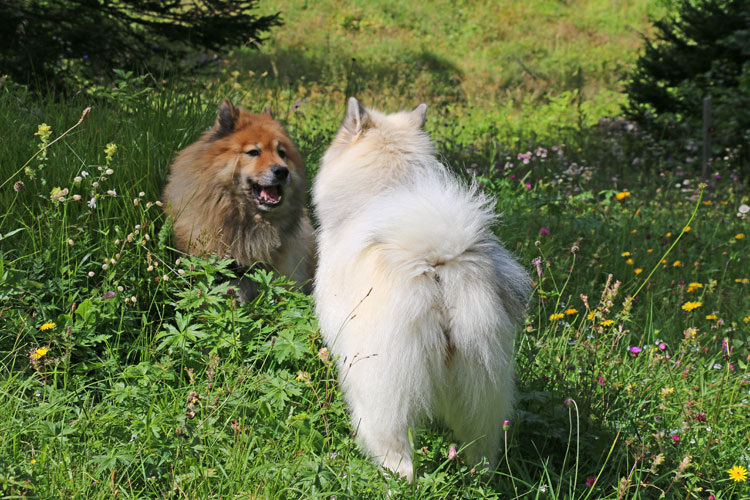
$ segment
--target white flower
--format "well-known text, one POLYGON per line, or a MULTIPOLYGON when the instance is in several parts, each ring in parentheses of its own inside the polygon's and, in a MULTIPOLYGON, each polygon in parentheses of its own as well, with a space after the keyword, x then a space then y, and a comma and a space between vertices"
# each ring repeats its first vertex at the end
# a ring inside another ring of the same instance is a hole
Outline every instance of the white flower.
POLYGON ((109 195, 115 197, 117 196, 116 190, 112 189, 113 190, 108 190, 107 193, 109 195))
POLYGON ((97 207, 96 197, 92 197, 87 204, 89 208, 94 209, 97 207))
POLYGON ((82 171, 81 174, 81 176, 85 178, 85 177, 89 176, 89 173, 86 171, 82 171))
POLYGON ((92 277, 96 274, 92 271, 89 271, 87 275, 89 276, 87 277, 92 277))
POLYGON ((78 176, 74 177, 74 182, 76 183, 80 183, 82 181, 82 177, 81 176, 78 176))
POLYGON ((747 214, 749 211, 750 213, 750 206, 746 205, 748 204, 743 204, 738 208, 738 212, 741 214, 747 214))
POLYGON ((113 169, 109 168, 111 169, 108 169, 104 172, 108 175, 112 175, 114 173, 113 169))
POLYGON ((72 199, 75 201, 77 201, 81 200, 81 196, 78 194, 74 194, 76 195, 73 195, 72 199))

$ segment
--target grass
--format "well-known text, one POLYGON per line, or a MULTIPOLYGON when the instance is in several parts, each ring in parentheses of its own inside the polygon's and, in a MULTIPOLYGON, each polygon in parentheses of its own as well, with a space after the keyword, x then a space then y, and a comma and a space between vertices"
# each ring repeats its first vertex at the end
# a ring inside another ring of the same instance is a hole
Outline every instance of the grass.
POLYGON ((646 13, 661 8, 650 3, 558 2, 501 3, 484 9, 470 3, 433 8, 385 2, 359 7, 332 1, 313 6, 298 2, 281 3, 287 23, 259 53, 239 51, 212 75, 167 87, 121 75, 121 87, 56 99, 37 97, 5 80, 0 86, 0 327, 0 498, 385 498, 479 498, 738 499, 750 496, 747 483, 730 479, 732 466, 750 468, 748 421, 750 330, 748 251, 747 179, 736 178, 732 155, 717 156, 705 188, 695 176, 696 149, 692 143, 667 143, 629 131, 622 121, 599 119, 615 113, 620 81, 632 62, 646 13), (429 101, 427 128, 445 158, 463 175, 476 177, 497 199, 503 218, 496 231, 534 276, 536 285, 527 320, 516 342, 518 413, 509 426, 502 461, 486 480, 479 465, 448 457, 453 438, 436 424, 413 432, 418 481, 411 485, 382 473, 358 450, 336 382, 336 373, 319 338, 311 298, 283 287, 283 279, 257 272, 262 294, 249 306, 239 305, 227 289, 228 261, 189 259, 172 250, 169 229, 157 203, 171 157, 213 122, 219 98, 228 95, 254 110, 270 103, 300 145, 311 175, 338 125, 345 96, 355 92, 365 101, 391 110, 429 101), (93 108, 80 125, 41 154, 33 155, 77 122, 87 106, 93 108))

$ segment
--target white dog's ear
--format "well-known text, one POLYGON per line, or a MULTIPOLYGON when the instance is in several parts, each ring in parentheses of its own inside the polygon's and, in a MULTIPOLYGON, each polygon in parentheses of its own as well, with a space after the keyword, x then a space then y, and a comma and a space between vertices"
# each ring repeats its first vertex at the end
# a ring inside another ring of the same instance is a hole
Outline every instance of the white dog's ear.
POLYGON ((346 115, 342 125, 353 138, 368 128, 370 123, 370 118, 365 107, 363 107, 355 97, 350 97, 348 101, 346 115))
POLYGON ((426 120, 427 103, 420 103, 411 113, 415 120, 418 124, 419 128, 423 128, 426 120))
POLYGON ((214 138, 217 139, 230 134, 234 131, 235 123, 239 116, 239 112, 228 98, 225 98, 221 103, 215 126, 215 131, 214 138))

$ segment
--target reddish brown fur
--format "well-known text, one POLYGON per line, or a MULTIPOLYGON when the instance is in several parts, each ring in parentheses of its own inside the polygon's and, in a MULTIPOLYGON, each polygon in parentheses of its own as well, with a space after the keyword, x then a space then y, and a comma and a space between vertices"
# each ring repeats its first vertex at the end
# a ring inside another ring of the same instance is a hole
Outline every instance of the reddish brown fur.
MULTIPOLYGON (((306 282, 312 277, 314 250, 313 230, 304 207, 306 192, 305 169, 300 153, 282 126, 267 113, 256 115, 235 107, 225 99, 214 127, 207 130, 200 139, 180 152, 172 163, 170 176, 163 193, 166 213, 173 218, 176 247, 181 251, 196 255, 210 253, 232 257, 241 267, 260 262, 300 282, 306 282), (281 188, 281 204, 269 210, 257 204, 248 190, 249 182, 266 184, 273 166, 286 166, 289 170, 289 182, 281 188), (252 149, 260 150, 257 157, 247 153, 252 149)), ((252 290, 240 282, 245 298, 252 296, 252 290)))

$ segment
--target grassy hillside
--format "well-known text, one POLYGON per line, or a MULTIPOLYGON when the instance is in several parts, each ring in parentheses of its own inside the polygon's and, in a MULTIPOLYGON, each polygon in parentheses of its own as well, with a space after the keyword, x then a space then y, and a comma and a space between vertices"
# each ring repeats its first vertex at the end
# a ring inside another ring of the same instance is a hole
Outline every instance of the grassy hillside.
POLYGON ((216 64, 212 74, 164 88, 153 80, 122 77, 119 85, 57 99, 36 97, 6 80, 0 80, 0 351, 0 498, 237 498, 408 498, 653 499, 748 499, 748 482, 731 479, 750 467, 748 420, 750 329, 748 251, 750 198, 746 180, 733 173, 731 158, 718 158, 705 185, 693 175, 697 150, 634 134, 624 122, 598 119, 616 112, 619 84, 631 63, 649 12, 658 14, 661 2, 533 2, 400 3, 284 2, 263 8, 283 10, 286 23, 260 51, 239 50, 216 64), (453 438, 436 423, 413 433, 418 480, 412 485, 382 473, 359 451, 336 382, 336 373, 318 334, 311 297, 284 288, 283 279, 257 272, 262 295, 250 305, 239 305, 227 287, 228 261, 187 258, 171 248, 170 233, 157 202, 172 156, 214 121, 217 104, 224 95, 256 111, 270 103, 300 145, 311 176, 343 115, 346 95, 391 110, 429 102, 427 127, 443 156, 466 178, 476 177, 504 215, 496 231, 534 277, 535 289, 526 322, 516 341, 518 413, 511 422, 499 467, 484 477, 482 465, 449 458, 453 438), (79 126, 45 149, 78 121, 85 107, 91 110, 79 126))

